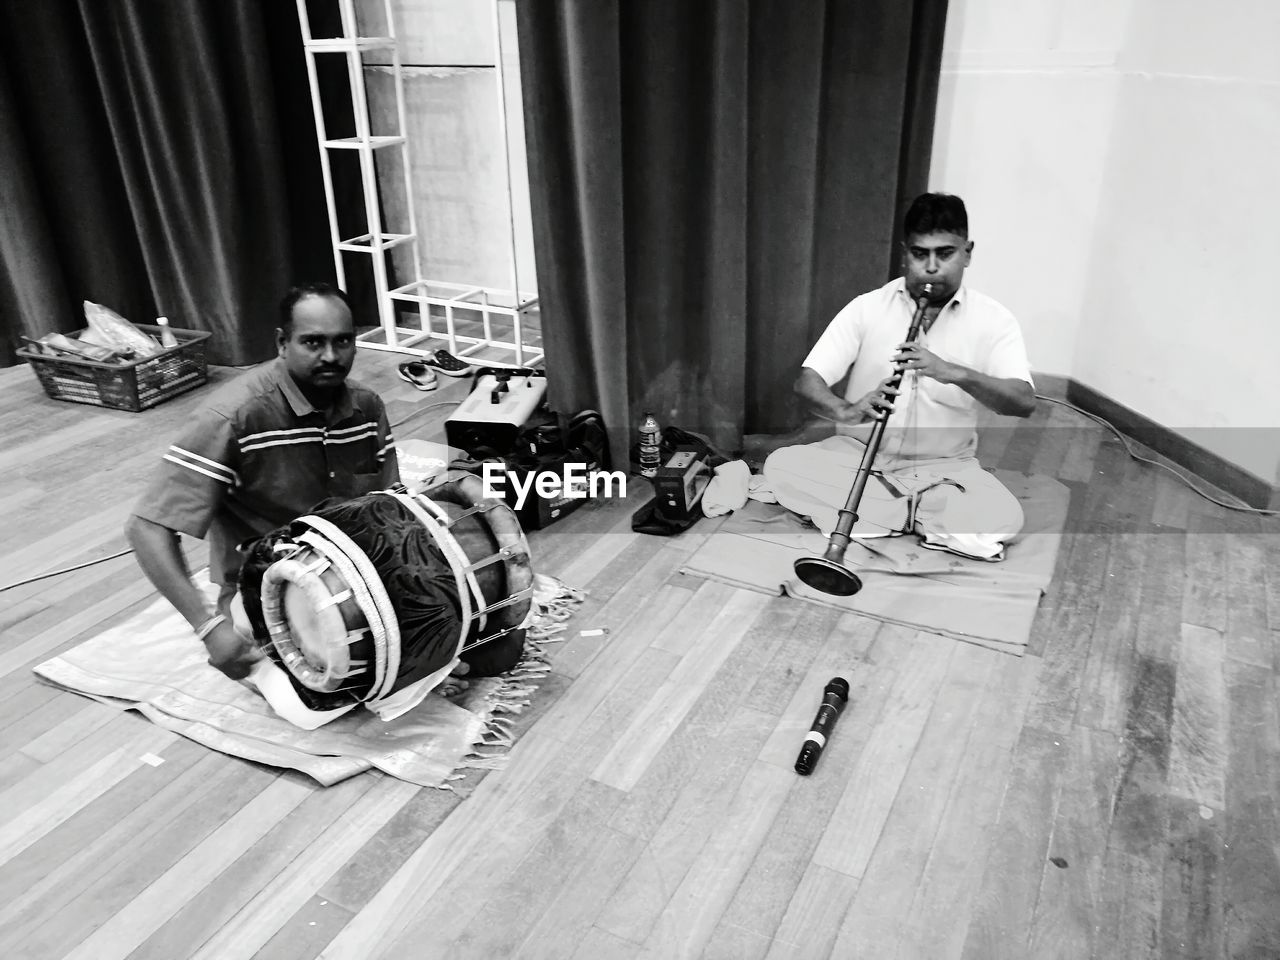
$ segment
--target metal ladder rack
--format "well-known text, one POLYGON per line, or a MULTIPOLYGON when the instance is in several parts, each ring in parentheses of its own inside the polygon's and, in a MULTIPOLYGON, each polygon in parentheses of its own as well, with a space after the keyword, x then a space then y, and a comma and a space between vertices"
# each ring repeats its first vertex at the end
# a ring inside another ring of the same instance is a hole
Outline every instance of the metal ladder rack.
MULTIPOLYGON (((312 33, 305 0, 296 0, 315 118, 336 274, 339 286, 346 288, 345 252, 370 255, 379 314, 379 327, 358 335, 357 343, 362 348, 425 356, 443 345, 454 355, 494 366, 533 367, 543 362, 542 348, 526 342, 530 314, 538 308, 538 296, 520 290, 514 217, 510 217, 510 289, 503 289, 424 278, 413 198, 402 67, 390 0, 381 0, 388 36, 359 37, 355 0, 337 0, 342 28, 341 37, 315 38, 312 33), (328 137, 315 58, 326 55, 345 56, 355 125, 355 136, 336 138, 328 137), (330 151, 355 151, 359 159, 366 232, 345 238, 340 235, 330 151), (392 135, 372 135, 363 56, 372 51, 389 51, 394 85, 397 128, 392 135), (407 233, 391 233, 384 230, 378 196, 377 150, 398 150, 404 179, 407 233), (386 253, 401 245, 408 249, 414 279, 391 288, 386 253), (400 326, 397 308, 409 303, 417 306, 418 328, 400 326), (494 318, 509 318, 512 331, 510 340, 495 334, 494 318), (458 326, 474 317, 481 329, 461 333, 458 326), (443 327, 437 330, 432 307, 443 313, 443 327)), ((512 202, 511 176, 502 49, 497 0, 491 2, 503 164, 506 175, 508 210, 512 202)))

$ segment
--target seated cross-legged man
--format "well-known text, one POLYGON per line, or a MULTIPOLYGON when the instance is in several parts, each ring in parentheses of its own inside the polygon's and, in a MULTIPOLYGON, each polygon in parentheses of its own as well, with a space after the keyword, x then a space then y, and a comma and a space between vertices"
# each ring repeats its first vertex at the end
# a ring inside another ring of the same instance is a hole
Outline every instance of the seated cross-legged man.
POLYGON ((916 533, 924 546, 986 560, 1002 560, 1006 543, 1019 533, 1025 520, 1018 500, 976 459, 979 404, 1001 415, 1028 417, 1035 409, 1035 395, 1021 330, 1012 314, 995 300, 962 284, 973 250, 965 206, 959 197, 931 192, 915 199, 904 219, 903 276, 850 302, 833 319, 806 358, 794 388, 815 419, 787 440, 754 447, 758 455, 770 450, 762 473, 782 506, 810 519, 828 537, 848 496, 877 416, 889 417, 858 512, 855 539, 916 533), (926 300, 920 336, 914 343, 904 342, 921 298, 926 300), (897 368, 905 371, 898 390, 889 384, 897 368), (848 376, 842 395, 832 388, 848 376))

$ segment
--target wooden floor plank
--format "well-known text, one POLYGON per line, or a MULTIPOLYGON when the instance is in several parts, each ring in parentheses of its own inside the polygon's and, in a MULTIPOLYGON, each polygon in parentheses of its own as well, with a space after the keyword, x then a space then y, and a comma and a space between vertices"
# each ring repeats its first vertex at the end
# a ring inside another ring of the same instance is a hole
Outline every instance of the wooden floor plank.
POLYGON ((320 898, 338 906, 353 915, 366 905, 373 895, 408 859, 413 853, 458 806, 464 800, 454 790, 422 790, 413 797, 352 856, 319 891, 320 898))
POLYGON ((1179 478, 1168 472, 1157 468, 1154 480, 1154 494, 1151 521, 1162 529, 1185 531, 1188 525, 1191 511, 1198 498, 1179 478))
MULTIPOLYGON (((1266 604, 1268 624, 1274 636, 1280 629, 1280 536, 1275 529, 1276 525, 1273 520, 1263 539, 1268 555, 1264 566, 1266 585, 1266 604)), ((1275 650, 1277 659, 1272 664, 1273 669, 1280 669, 1280 650, 1275 650)))
POLYGON ((1099 946, 1096 936, 1096 919, 1101 899, 1107 835, 1110 827, 1113 797, 1118 775, 1119 746, 1116 734, 1080 725, 1071 731, 1064 778, 1037 900, 1027 955, 1045 960, 1072 960, 1094 956, 1099 946))
POLYGON ((68 616, 59 623, 0 653, 0 678, 19 670, 24 671, 84 638, 87 632, 97 630, 114 615, 120 614, 151 599, 154 591, 150 584, 135 582, 82 611, 68 616))
POLYGON ((651 828, 647 820, 626 816, 612 826, 625 832, 632 830, 648 842, 595 921, 596 926, 625 940, 642 944, 648 940, 660 916, 684 880, 711 835, 727 817, 730 800, 739 795, 742 781, 755 763, 763 745, 776 726, 777 717, 746 707, 737 709, 714 746, 722 761, 696 770, 681 787, 661 822, 651 828))
POLYGON ((810 861, 808 867, 788 905, 767 955, 767 960, 814 960, 830 956, 844 917, 857 892, 860 880, 810 861))
MULTIPOLYGON (((769 601, 760 615, 711 681, 696 707, 679 727, 632 789, 628 791, 610 822, 613 827, 634 836, 650 837, 667 816, 687 784, 697 777, 698 771, 719 762, 725 723, 742 705, 749 705, 754 712, 759 712, 759 704, 747 694, 760 663, 766 661, 790 632, 807 629, 807 622, 819 618, 817 608, 802 610, 778 597, 769 601)), ((823 610, 820 619, 831 623, 837 619, 834 612, 823 610)))
POLYGON ((713 942, 725 938, 752 950, 767 949, 782 921, 843 792, 847 777, 884 710, 894 671, 889 661, 873 666, 871 649, 877 630, 866 620, 851 625, 860 632, 856 639, 843 629, 837 629, 813 661, 758 757, 790 771, 814 718, 823 688, 833 675, 843 675, 850 683, 850 697, 813 773, 805 777, 797 776, 790 792, 717 927, 713 942), (860 662, 851 665, 851 646, 862 648, 860 662))
POLYGON ((967 960, 1023 960, 1028 956, 1028 942, 1051 837, 1051 830, 1069 746, 1062 741, 1062 736, 1027 725, 1013 751, 1013 764, 961 957, 967 960))
POLYGON ((538 830, 551 822, 612 741, 612 731, 627 724, 647 695, 675 666, 674 655, 649 647, 617 694, 605 700, 562 742, 536 728, 515 746, 501 778, 486 777, 463 805, 457 807, 376 893, 365 907, 325 950, 327 958, 365 958, 386 950, 416 924, 428 928, 465 925, 478 907, 496 872, 520 861, 536 841, 538 830))
POLYGON ((1018 423, 1000 457, 999 466, 1003 469, 1025 473, 1029 472, 1031 463, 1041 442, 1043 432, 1052 415, 1053 405, 1043 403, 1039 403, 1032 415, 1018 423))
POLYGON ((979 441, 977 456, 984 467, 990 469, 999 465, 1004 453, 1021 421, 1017 418, 1000 416, 984 409, 979 416, 979 441))
POLYGON ((764 960, 772 946, 774 941, 755 932, 721 921, 700 955, 701 960, 764 960))
POLYGON ((723 912, 769 830, 795 779, 794 772, 757 760, 751 767, 725 813, 710 833, 704 846, 657 919, 640 955, 651 960, 673 960, 698 957, 707 945, 723 912))
POLYGON ((1217 631, 1189 625, 1183 627, 1173 708, 1169 768, 1169 789, 1173 795, 1211 808, 1219 813, 1225 809, 1224 793, 1227 761, 1227 710, 1223 656, 1223 638, 1217 631))
POLYGON ((624 941, 605 931, 592 927, 580 941, 572 954, 561 954, 572 960, 601 960, 606 957, 612 960, 633 960, 638 957, 642 949, 640 945, 624 941))
POLYGON ((5 790, 28 777, 32 772, 40 767, 39 762, 19 752, 14 752, 0 760, 0 792, 5 790))
POLYGON ((1181 634, 1185 562, 1185 537, 1172 534, 1157 534, 1147 541, 1149 552, 1144 564, 1141 602, 1135 639, 1135 655, 1142 657, 1156 658, 1172 662, 1176 661, 1181 634))
MULTIPOLYGON (((625 565, 635 572, 628 582, 629 589, 610 592, 598 585, 576 612, 569 624, 570 631, 605 628, 611 631, 610 636, 626 627, 638 627, 642 630, 655 613, 654 598, 666 583, 671 571, 671 558, 665 551, 665 544, 663 549, 649 553, 647 560, 641 560, 637 568, 626 555, 618 561, 619 570, 625 565)), ((565 676, 576 679, 609 643, 600 639, 571 636, 553 650, 550 658, 555 670, 565 676)), ((639 554, 651 551, 651 541, 632 548, 636 560, 640 560, 639 554)), ((702 581, 691 586, 695 592, 701 588, 702 581)))
POLYGON ((1055 476, 1061 471, 1065 459, 1080 428, 1072 414, 1055 405, 1049 409, 1048 417, 1041 433, 1040 441, 1028 465, 1028 472, 1048 476, 1055 476))
POLYGON ((819 649, 831 639, 841 643, 841 637, 848 637, 850 646, 856 650, 867 636, 884 639, 880 642, 891 645, 896 637, 914 637, 914 631, 853 615, 840 618, 833 627, 828 627, 829 621, 817 619, 806 613, 769 661, 761 666, 758 677, 752 686, 749 695, 756 709, 780 716, 795 696, 797 675, 807 670, 819 649))
MULTIPOLYGON (((705 633, 706 641, 698 647, 696 654, 684 657, 626 730, 620 733, 613 747, 592 774, 592 778, 625 791, 634 787, 648 765, 691 709, 705 686, 746 633, 755 617, 764 609, 768 598, 762 594, 731 590, 723 605, 698 633, 705 633)), ((716 585, 708 587, 709 596, 716 585)))
POLYGON ((1155 535, 1117 532, 1110 539, 1105 576, 1102 582, 1096 619, 1085 666, 1081 677, 1076 723, 1117 734, 1122 729, 1128 689, 1132 676, 1146 559, 1155 535))
POLYGON ((594 926, 594 921, 640 854, 644 845, 643 839, 606 827, 597 834, 593 848, 581 858, 580 869, 565 882, 551 890, 552 898, 535 921, 529 924, 527 938, 511 956, 512 960, 559 960, 573 956, 596 937, 609 938, 606 952, 596 953, 596 957, 628 956, 638 953, 640 945, 628 945, 632 950, 617 950, 623 943, 594 926))
POLYGON ((95 732, 120 715, 119 709, 96 701, 89 701, 77 695, 64 692, 51 703, 58 711, 45 711, 41 716, 47 723, 45 731, 19 747, 23 753, 42 762, 48 762, 95 732))
POLYGON ((1267 559, 1266 533, 1238 532, 1229 536, 1226 561, 1226 587, 1227 609, 1224 656, 1270 669, 1274 660, 1268 621, 1266 585, 1267 559))
POLYGON ((19 955, 35 957, 63 957, 150 887, 153 882, 270 785, 277 775, 253 770, 249 776, 238 764, 225 764, 217 777, 210 777, 186 804, 175 803, 172 818, 158 818, 146 827, 145 842, 135 834, 136 845, 110 851, 115 855, 103 863, 90 861, 80 872, 65 875, 57 888, 49 890, 43 909, 48 909, 49 899, 64 906, 74 901, 75 911, 62 910, 58 925, 37 924, 32 927, 19 926, 12 948, 19 955), (16 936, 26 934, 19 942, 16 936))
POLYGON ((1223 532, 1220 520, 1215 516, 1210 506, 1192 515, 1186 541, 1186 576, 1182 615, 1182 622, 1224 632, 1227 625, 1226 559, 1229 535, 1223 532))
POLYGON ((32 739, 32 732, 26 721, 34 714, 46 712, 54 708, 55 703, 65 702, 65 694, 52 687, 35 683, 34 679, 24 674, 18 677, 3 690, 4 696, 0 703, 0 735, 4 736, 6 752, 16 752, 32 739))
POLYGON ((896 797, 911 758, 918 743, 957 644, 933 634, 918 633, 896 666, 897 676, 879 723, 869 738, 866 746, 850 771, 849 782, 814 853, 814 862, 854 877, 862 877, 896 797))
MULTIPOLYGON (((845 919, 833 951, 836 956, 893 956, 901 936, 901 919, 909 913, 922 877, 973 727, 980 715, 981 700, 990 676, 1004 655, 965 644, 956 648, 950 666, 865 873, 854 901, 845 919)), ((985 728, 978 735, 989 735, 985 728)))
POLYGON ((1164 875, 1161 923, 1162 957, 1171 960, 1216 960, 1224 956, 1223 897, 1223 834, 1220 820, 1215 812, 1192 800, 1169 798, 1169 837, 1164 875))
POLYGON ((67 955, 67 960, 115 960, 129 955, 186 904, 199 895, 206 886, 267 834, 315 789, 298 778, 280 777, 239 809, 124 907, 95 930, 67 955))
POLYGON ((516 868, 500 879, 496 878, 474 917, 457 936, 441 936, 446 932, 418 926, 401 941, 403 952, 483 960, 516 955, 534 925, 553 903, 559 890, 577 876, 599 848, 620 835, 606 825, 621 797, 621 792, 598 782, 586 782, 577 790, 516 868))
POLYGON ((192 955, 202 960, 229 960, 254 957, 351 856, 367 842, 420 788, 388 777, 380 780, 327 829, 317 835, 312 845, 271 880, 226 924, 192 955))
MULTIPOLYGON (((1175 682, 1175 665, 1161 658, 1138 656, 1121 745, 1119 780, 1112 804, 1112 827, 1108 836, 1102 874, 1098 921, 1098 944, 1115 944, 1116 956, 1155 959, 1160 957, 1164 865, 1169 813, 1167 787, 1175 682)), ((1098 957, 1108 955, 1100 948, 1098 957)))
MULTIPOLYGON (((596 642, 607 648, 604 656, 600 656, 581 669, 577 679, 541 720, 540 729, 546 736, 564 740, 605 701, 619 684, 626 683, 629 674, 662 632, 670 627, 687 607, 694 595, 692 590, 664 585, 651 595, 646 609, 621 622, 616 619, 608 637, 596 642)), ((552 653, 552 661, 558 674, 563 664, 557 651, 552 653)), ((674 665, 676 658, 671 656, 664 659, 674 665)))
POLYGON ((38 902, 49 893, 87 879, 91 869, 110 863, 114 851, 146 827, 156 827, 163 821, 162 804, 172 808, 223 761, 183 739, 161 753, 162 764, 141 766, 116 786, 7 862, 0 872, 0 928, 10 927, 20 914, 39 915, 38 902), (192 774, 187 772, 199 764, 200 769, 192 774))
MULTIPOLYGON (((371 778, 352 778, 325 789, 311 787, 296 806, 289 810, 256 842, 207 884, 129 954, 130 960, 157 960, 186 955, 212 937, 240 911, 259 889, 277 875, 310 846, 317 833, 325 830, 374 785, 371 778)), ((331 911, 348 919, 352 912, 336 904, 331 911)), ((303 932, 295 928, 295 936, 303 932)))
MULTIPOLYGON (((0 863, 5 863, 52 831, 145 764, 147 759, 174 741, 177 735, 160 727, 148 726, 118 741, 118 747, 97 749, 98 759, 85 758, 84 765, 69 775, 60 773, 56 787, 48 789, 45 782, 41 782, 41 795, 38 800, 0 826, 0 863)), ((46 773, 59 769, 56 761, 48 761, 40 771, 46 773)), ((38 778, 33 775, 26 783, 35 783, 38 778)), ((10 791, 7 796, 14 796, 17 791, 10 791)))
POLYGON ((315 960, 323 955, 324 948, 351 920, 352 914, 344 908, 319 896, 312 896, 275 935, 253 953, 253 960, 315 960))
POLYGON ((1112 537, 1105 533, 1084 533, 1078 535, 1072 554, 1070 568, 1063 572, 1064 579, 1051 622, 1045 625, 1040 683, 1027 723, 1031 726, 1065 735, 1075 719, 1084 675, 1101 601, 1102 581, 1112 537))
POLYGON ((6 445, 6 449, 0 453, 0 476, 21 470, 50 459, 54 455, 81 447, 90 442, 100 440, 131 427, 134 422, 126 415, 111 411, 96 411, 96 416, 84 418, 62 426, 56 430, 47 430, 24 441, 17 441, 6 445))
POLYGON ((1280 806, 1276 791, 1280 781, 1280 712, 1274 675, 1266 668, 1230 659, 1225 664, 1229 711, 1229 757, 1226 785, 1226 817, 1223 838, 1224 875, 1223 881, 1225 953, 1229 957, 1251 958, 1280 955, 1280 915, 1275 908, 1280 899, 1280 806))
POLYGON ((952 960, 961 957, 974 903, 983 880, 989 847, 993 839, 1013 757, 1013 753, 1032 694, 1038 684, 1040 660, 1007 658, 997 664, 988 682, 969 738, 964 746, 960 770, 944 810, 912 902, 903 919, 900 941, 893 956, 904 958, 929 957, 938 960, 952 960))
POLYGON ((1075 422, 1069 447, 1064 456, 1062 465, 1056 476, 1063 481, 1086 482, 1093 478, 1095 460, 1099 446, 1105 435, 1105 430, 1082 417, 1077 416, 1075 422))
POLYGON ((125 756, 135 743, 154 737, 157 732, 153 726, 136 716, 119 713, 90 737, 48 762, 43 762, 37 773, 0 794, 0 806, 10 819, 20 816, 37 806, 59 786, 68 782, 107 755, 114 753, 119 757, 125 756))

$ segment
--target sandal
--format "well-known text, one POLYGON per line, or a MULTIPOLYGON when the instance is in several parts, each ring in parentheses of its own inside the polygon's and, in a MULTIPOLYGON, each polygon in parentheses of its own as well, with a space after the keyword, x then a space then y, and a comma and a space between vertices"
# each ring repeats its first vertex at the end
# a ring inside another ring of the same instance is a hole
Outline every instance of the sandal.
POLYGON ((469 375, 476 369, 474 365, 462 360, 443 349, 438 349, 434 354, 423 358, 422 363, 439 373, 451 377, 464 377, 469 375))
POLYGON ((436 390, 439 382, 434 372, 422 361, 415 360, 401 363, 398 368, 399 376, 419 390, 424 392, 436 390))

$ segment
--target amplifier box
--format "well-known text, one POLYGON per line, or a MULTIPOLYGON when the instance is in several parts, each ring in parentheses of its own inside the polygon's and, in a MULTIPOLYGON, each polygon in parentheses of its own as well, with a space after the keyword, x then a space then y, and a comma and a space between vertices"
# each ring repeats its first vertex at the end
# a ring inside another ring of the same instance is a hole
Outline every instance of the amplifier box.
POLYGON ((711 479, 712 473, 706 454, 695 446, 678 446, 666 463, 660 466, 653 482, 655 492, 664 513, 670 516, 687 516, 693 512, 711 479))
POLYGON ((547 388, 546 372, 527 369, 506 370, 487 368, 479 372, 472 393, 445 419, 446 439, 449 445, 472 453, 480 448, 505 454, 513 449, 519 430, 544 401, 547 388))
POLYGON ((516 514, 521 526, 525 531, 540 530, 572 513, 588 501, 589 488, 585 483, 573 491, 561 490, 548 499, 541 496, 529 485, 530 472, 518 470, 508 470, 508 481, 505 487, 505 500, 516 514), (520 484, 528 489, 524 502, 518 505, 518 499, 512 477, 517 477, 520 484))

